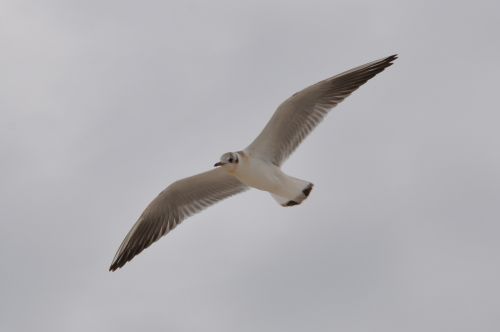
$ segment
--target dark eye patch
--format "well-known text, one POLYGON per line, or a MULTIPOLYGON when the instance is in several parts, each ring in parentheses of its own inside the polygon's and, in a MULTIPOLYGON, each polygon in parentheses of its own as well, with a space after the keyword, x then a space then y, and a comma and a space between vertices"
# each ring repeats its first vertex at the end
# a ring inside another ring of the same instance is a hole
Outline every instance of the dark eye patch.
POLYGON ((231 164, 233 162, 233 158, 229 158, 228 160, 231 164))

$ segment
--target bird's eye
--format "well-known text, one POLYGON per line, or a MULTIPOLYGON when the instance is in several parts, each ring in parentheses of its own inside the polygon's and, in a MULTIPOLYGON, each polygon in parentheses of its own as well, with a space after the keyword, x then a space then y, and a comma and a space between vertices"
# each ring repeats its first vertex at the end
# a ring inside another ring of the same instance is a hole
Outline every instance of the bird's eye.
POLYGON ((229 158, 228 160, 231 164, 233 162, 233 158, 229 158))

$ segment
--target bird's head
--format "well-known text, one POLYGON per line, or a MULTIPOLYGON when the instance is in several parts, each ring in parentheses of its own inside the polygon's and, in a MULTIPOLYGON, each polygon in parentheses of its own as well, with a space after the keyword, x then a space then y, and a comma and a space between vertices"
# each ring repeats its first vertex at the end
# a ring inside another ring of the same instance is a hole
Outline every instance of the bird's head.
POLYGON ((238 153, 234 152, 227 152, 222 155, 219 162, 215 163, 214 167, 218 167, 220 166, 233 169, 238 163, 239 162, 239 158, 238 153))

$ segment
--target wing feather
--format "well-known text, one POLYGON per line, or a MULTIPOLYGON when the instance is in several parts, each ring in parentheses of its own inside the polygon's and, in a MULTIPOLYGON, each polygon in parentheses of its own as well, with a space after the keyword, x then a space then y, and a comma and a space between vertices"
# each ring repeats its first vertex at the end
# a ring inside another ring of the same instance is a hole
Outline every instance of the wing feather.
POLYGON ((128 233, 119 248, 110 266, 110 272, 121 267, 146 248, 173 229, 185 219, 190 216, 224 199, 248 189, 245 185, 221 168, 215 169, 174 182, 158 195, 148 206, 128 233))
POLYGON ((392 64, 398 55, 393 55, 352 69, 317 83, 293 95, 282 103, 259 135, 246 149, 251 155, 271 162, 277 166, 281 165, 307 136, 324 118, 329 111, 370 79, 392 64))

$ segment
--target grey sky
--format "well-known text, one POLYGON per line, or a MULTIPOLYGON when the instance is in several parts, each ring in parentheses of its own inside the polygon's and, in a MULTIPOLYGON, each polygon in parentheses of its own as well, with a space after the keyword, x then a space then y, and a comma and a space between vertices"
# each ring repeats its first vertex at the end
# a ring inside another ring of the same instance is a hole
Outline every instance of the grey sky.
POLYGON ((498 94, 500 10, 499 1, 379 1, 250 1, 244 4, 231 1, 142 1, 1 1, 0 6, 0 115, 0 219, 0 331, 8 331, 358 331, 496 331, 500 329, 499 243, 500 222, 500 167, 498 94), (296 208, 281 208, 268 194, 254 190, 225 201, 185 221, 181 226, 115 273, 106 271, 118 246, 147 203, 171 181, 209 169, 222 153, 245 147, 262 128, 278 104, 294 92, 331 75, 393 53, 401 54, 395 65, 366 84, 335 109, 285 164, 286 172, 316 184, 307 202, 296 208))

